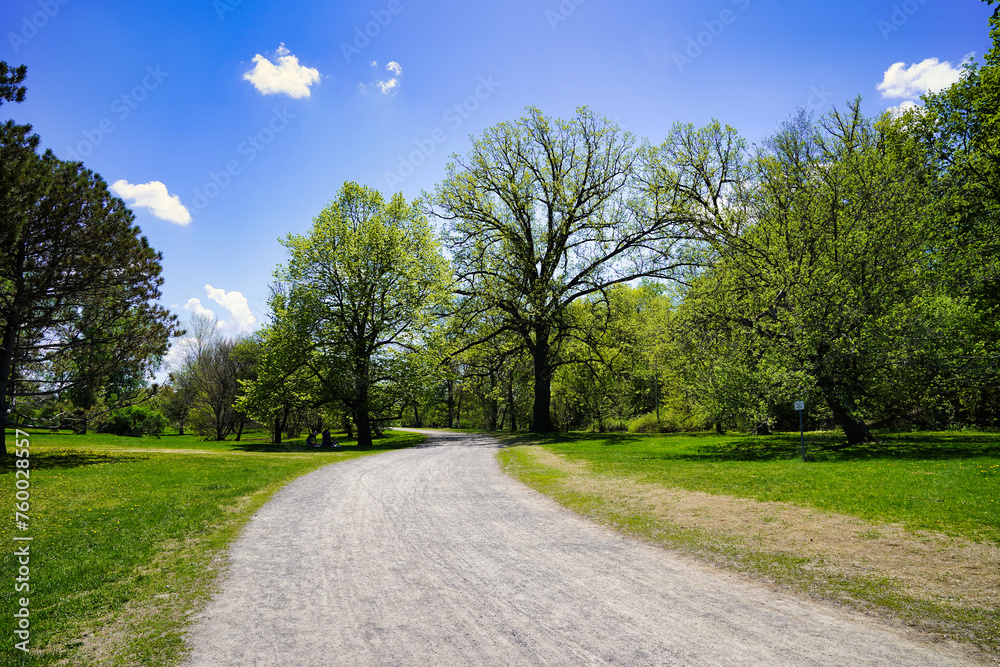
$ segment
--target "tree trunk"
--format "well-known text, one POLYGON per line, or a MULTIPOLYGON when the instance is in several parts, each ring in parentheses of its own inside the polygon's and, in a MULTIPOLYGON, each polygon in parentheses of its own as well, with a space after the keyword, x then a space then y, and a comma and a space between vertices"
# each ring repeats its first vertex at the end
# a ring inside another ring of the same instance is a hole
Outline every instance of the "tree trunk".
POLYGON ((357 433, 357 441, 359 447, 371 447, 373 443, 371 424, 369 420, 367 410, 361 409, 354 412, 354 419, 356 423, 357 433))
POLYGON ((821 379, 817 384, 823 392, 825 400, 833 415, 834 423, 842 428, 847 439, 848 445, 858 445, 867 442, 875 442, 875 439, 864 422, 856 419, 853 414, 853 398, 850 392, 840 387, 832 380, 821 379))
POLYGON ((715 423, 715 429, 717 433, 721 435, 725 433, 725 431, 720 420, 715 423))
POLYGON ((272 442, 275 444, 281 444, 282 440, 281 432, 282 428, 282 425, 280 417, 275 417, 274 422, 273 429, 272 442))
POLYGON ((241 419, 239 423, 238 430, 235 439, 236 442, 240 442, 246 421, 246 419, 241 419))
POLYGON ((454 381, 450 379, 446 380, 447 394, 446 402, 447 406, 447 428, 453 428, 455 408, 454 385, 454 381))
POLYGON ((13 394, 12 389, 11 377, 13 364, 13 358, 15 350, 17 324, 16 318, 12 317, 5 327, 0 354, 0 457, 5 457, 8 453, 6 445, 6 431, 8 410, 12 409, 12 401, 8 401, 8 395, 13 394))
POLYGON ((534 390, 531 431, 537 433, 549 433, 555 430, 551 416, 551 367, 549 361, 550 350, 547 327, 538 327, 533 349, 531 350, 534 369, 534 390))
POLYGON ((509 379, 507 395, 508 401, 508 409, 510 417, 510 430, 517 431, 517 426, 516 413, 513 390, 514 377, 512 372, 509 379))

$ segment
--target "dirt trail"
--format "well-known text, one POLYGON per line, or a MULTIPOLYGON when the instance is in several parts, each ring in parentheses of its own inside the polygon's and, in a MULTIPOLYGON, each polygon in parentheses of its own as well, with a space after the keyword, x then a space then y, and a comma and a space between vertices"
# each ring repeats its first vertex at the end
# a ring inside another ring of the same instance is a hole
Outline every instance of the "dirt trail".
POLYGON ((916 632, 907 634, 847 612, 795 598, 624 537, 586 521, 503 475, 494 459, 497 443, 485 436, 433 434, 425 447, 381 454, 323 468, 288 485, 260 510, 231 550, 228 575, 191 632, 192 665, 578 665, 582 664, 679 665, 952 665, 977 663, 960 645, 932 644, 916 632))

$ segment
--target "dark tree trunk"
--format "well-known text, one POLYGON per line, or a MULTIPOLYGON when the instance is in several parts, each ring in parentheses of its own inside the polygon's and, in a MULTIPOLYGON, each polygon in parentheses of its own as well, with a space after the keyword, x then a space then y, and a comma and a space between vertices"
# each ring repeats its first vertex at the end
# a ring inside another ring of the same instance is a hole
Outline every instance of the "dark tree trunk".
POLYGON ((17 325, 16 318, 12 317, 5 327, 2 343, 0 347, 0 458, 7 455, 6 437, 7 415, 12 406, 9 397, 13 393, 11 379, 17 325))
POLYGON ((532 351, 534 374, 534 391, 531 430, 536 433, 545 433, 554 432, 555 428, 551 416, 551 369, 549 357, 550 350, 547 327, 539 327, 536 331, 536 338, 532 351))
POLYGON ((514 380, 513 373, 511 373, 507 389, 508 410, 510 417, 510 430, 517 431, 517 424, 513 388, 514 380))
POLYGON ((721 435, 725 433, 725 431, 720 420, 715 423, 715 429, 717 433, 721 435))
POLYGON ((842 428, 847 439, 847 444, 852 446, 875 441, 874 437, 864 422, 855 418, 853 411, 854 400, 850 392, 839 386, 834 381, 822 379, 817 383, 823 392, 825 400, 833 415, 834 423, 842 428))
POLYGON ((450 379, 446 380, 447 396, 446 400, 447 408, 447 428, 453 428, 455 409, 454 381, 450 379))
POLYGON ((236 443, 240 441, 245 426, 246 420, 242 418, 239 422, 238 430, 235 439, 236 443))
POLYGON ((354 414, 354 419, 356 423, 357 433, 357 442, 359 447, 369 447, 373 445, 371 424, 369 420, 367 410, 357 410, 354 414))
POLYGON ((272 442, 275 444, 281 444, 282 440, 282 434, 281 436, 282 426, 281 417, 275 417, 273 427, 272 442))

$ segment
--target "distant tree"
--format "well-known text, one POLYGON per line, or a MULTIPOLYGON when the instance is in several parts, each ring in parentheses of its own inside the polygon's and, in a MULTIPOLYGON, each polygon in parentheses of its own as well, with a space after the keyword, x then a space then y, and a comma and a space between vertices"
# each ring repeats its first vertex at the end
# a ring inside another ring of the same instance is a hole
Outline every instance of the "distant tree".
MULTIPOLYGON (((178 381, 181 394, 174 397, 178 404, 189 398, 188 416, 192 425, 200 432, 220 441, 235 433, 241 434, 242 427, 246 422, 246 415, 235 408, 241 392, 241 381, 250 377, 254 361, 252 355, 247 353, 248 339, 228 338, 219 332, 217 319, 194 314, 189 327, 190 335, 183 341, 182 360, 172 376, 178 381)), ((175 409, 184 409, 184 404, 177 405, 175 409)))
POLYGON ((676 209, 671 193, 657 192, 652 199, 638 176, 638 154, 632 136, 585 107, 570 121, 552 120, 533 107, 526 116, 513 123, 502 123, 486 130, 465 158, 456 158, 432 199, 432 213, 446 222, 446 243, 453 256, 461 314, 473 323, 486 311, 502 319, 502 324, 474 343, 482 344, 509 332, 520 339, 533 359, 534 391, 531 428, 538 433, 554 430, 550 407, 553 371, 564 362, 557 353, 572 331, 572 323, 566 315, 572 302, 601 293, 610 286, 644 277, 677 278, 688 261, 678 253, 683 235, 673 214, 676 209))
MULTIPOLYGON (((124 203, 110 194, 104 180, 78 163, 61 162, 50 151, 37 155, 38 138, 30 134, 31 128, 8 122, 0 127, 0 434, 18 398, 28 399, 49 396, 123 372, 131 376, 148 377, 164 355, 169 337, 177 330, 176 319, 155 302, 160 296, 162 256, 149 246, 124 203), (86 358, 93 365, 67 373, 73 362, 86 358)), ((12 70, 0 62, 0 102, 23 100, 24 67, 12 70)), ((6 440, 0 440, 0 454, 6 454, 6 440)))
POLYGON ((266 354, 259 376, 273 382, 294 376, 311 385, 316 402, 337 401, 352 415, 360 446, 372 444, 372 423, 402 416, 400 384, 411 368, 407 356, 417 350, 433 320, 431 312, 447 298, 448 268, 427 219, 398 193, 386 202, 378 191, 350 182, 341 187, 335 200, 317 216, 308 236, 289 235, 284 242, 291 255, 287 265, 278 268, 277 279, 288 286, 287 293, 279 291, 272 300, 275 331, 285 332, 300 345, 270 359, 266 354))

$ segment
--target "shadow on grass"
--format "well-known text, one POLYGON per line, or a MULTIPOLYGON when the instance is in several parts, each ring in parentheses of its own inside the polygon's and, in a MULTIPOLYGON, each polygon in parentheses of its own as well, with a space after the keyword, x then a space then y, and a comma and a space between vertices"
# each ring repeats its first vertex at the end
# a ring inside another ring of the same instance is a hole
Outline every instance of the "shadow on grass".
POLYGON ((686 439, 697 439, 716 440, 722 437, 712 433, 654 434, 624 433, 563 432, 540 434, 525 432, 497 432, 484 433, 500 441, 506 446, 556 445, 600 441, 601 446, 638 445, 648 443, 652 444, 652 438, 656 439, 658 443, 663 439, 675 437, 682 437, 686 439))
MULTIPOLYGON (((823 447, 835 443, 836 437, 829 434, 806 434, 805 441, 807 451, 811 459, 822 462, 848 462, 885 459, 902 460, 940 460, 974 458, 986 456, 1000 456, 1000 434, 897 433, 876 435, 879 441, 837 450, 828 450, 823 447)), ((766 461, 795 458, 800 455, 800 436, 796 434, 778 434, 770 436, 742 436, 720 443, 705 444, 694 453, 665 454, 661 458, 679 460, 704 461, 766 461)))
MULTIPOLYGON (((30 470, 65 469, 96 465, 120 463, 135 463, 147 461, 149 457, 127 453, 84 451, 67 451, 58 451, 33 452, 30 458, 30 470)), ((9 474, 18 469, 15 464, 18 458, 10 455, 0 459, 0 474, 9 474)))
MULTIPOLYGON (((782 433, 769 436, 719 435, 709 432, 653 435, 622 433, 577 433, 548 434, 502 433, 491 434, 506 446, 575 444, 598 445, 602 447, 630 446, 635 448, 650 445, 641 458, 699 462, 722 461, 768 461, 793 459, 800 456, 800 437, 798 433, 782 433)), ((1000 433, 903 433, 877 434, 878 442, 837 450, 828 450, 823 447, 843 443, 843 434, 829 432, 805 434, 807 453, 813 460, 827 462, 845 462, 880 459, 940 460, 1000 456, 1000 433)))

